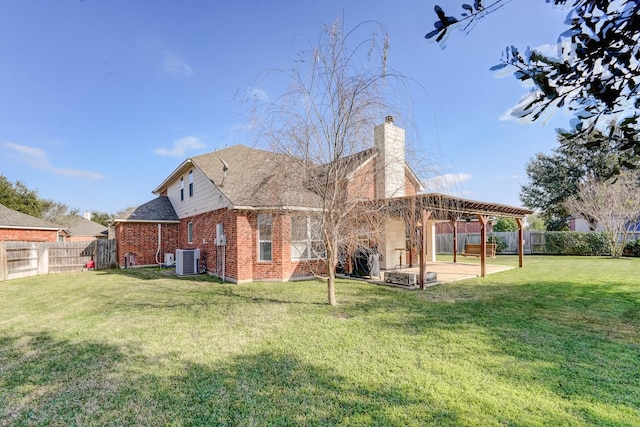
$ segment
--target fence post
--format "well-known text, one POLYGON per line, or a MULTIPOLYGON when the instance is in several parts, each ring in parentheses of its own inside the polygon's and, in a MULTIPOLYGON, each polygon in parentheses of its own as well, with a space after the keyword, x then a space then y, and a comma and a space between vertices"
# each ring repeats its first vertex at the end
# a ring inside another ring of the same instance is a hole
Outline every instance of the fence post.
POLYGON ((48 274, 49 256, 49 245, 46 243, 41 243, 37 245, 38 267, 38 275, 48 274))
POLYGON ((6 252, 6 245, 2 242, 0 242, 0 281, 6 281, 7 279, 7 274, 8 266, 6 252))

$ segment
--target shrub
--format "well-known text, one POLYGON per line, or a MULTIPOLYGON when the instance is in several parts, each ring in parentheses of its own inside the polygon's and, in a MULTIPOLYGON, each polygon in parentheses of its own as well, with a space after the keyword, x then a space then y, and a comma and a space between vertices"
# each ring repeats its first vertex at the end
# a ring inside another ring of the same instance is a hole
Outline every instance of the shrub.
POLYGON ((503 217, 497 219, 496 223, 493 226, 493 232, 511 232, 519 230, 518 224, 514 218, 501 218, 503 217))
POLYGON ((496 253, 500 253, 501 252, 508 247, 508 246, 507 242, 505 238, 501 236, 496 236, 491 234, 487 236, 487 243, 492 244, 496 244, 496 253))
POLYGON ((580 232, 554 232, 550 231, 545 233, 545 239, 546 251, 548 254, 561 255, 578 255, 585 256, 589 255, 594 256, 608 254, 608 245, 605 237, 603 233, 595 232, 588 233, 580 232))
POLYGON ((604 233, 598 232, 592 232, 590 233, 583 233, 585 234, 591 249, 591 255, 602 255, 609 254, 610 251, 608 243, 604 233))
POLYGON ((636 239, 638 240, 628 242, 625 247, 624 250, 623 254, 626 256, 633 256, 637 257, 640 256, 640 239, 636 239))

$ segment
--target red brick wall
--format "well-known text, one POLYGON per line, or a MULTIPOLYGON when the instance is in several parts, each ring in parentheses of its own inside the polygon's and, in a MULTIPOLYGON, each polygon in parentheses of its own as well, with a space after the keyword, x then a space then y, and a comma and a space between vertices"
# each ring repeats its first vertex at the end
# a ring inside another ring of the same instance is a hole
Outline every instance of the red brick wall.
MULTIPOLYGON (((156 265, 156 255, 158 248, 158 223, 117 223, 115 232, 117 241, 117 257, 119 266, 125 267, 125 255, 128 253, 134 253, 134 261, 133 266, 156 265)), ((177 248, 179 227, 179 224, 160 224, 161 228, 161 241, 159 257, 160 263, 164 262, 164 253, 174 253, 177 248)))
MULTIPOLYGON (((218 251, 225 250, 225 278, 239 282, 266 280, 287 280, 291 278, 312 276, 312 272, 322 272, 323 265, 321 261, 304 262, 291 261, 290 239, 291 219, 287 214, 272 214, 272 248, 273 260, 269 262, 258 262, 257 211, 235 211, 223 209, 204 214, 182 219, 180 224, 162 224, 160 262, 164 262, 164 253, 175 253, 175 249, 201 249, 201 256, 206 257, 208 272, 220 277, 223 270, 217 271, 218 251), (215 242, 216 234, 216 226, 222 222, 228 245, 218 247, 215 242), (188 222, 193 224, 192 243, 188 242, 188 222)), ((118 223, 115 231, 118 244, 118 263, 123 268, 125 264, 125 253, 134 253, 134 266, 155 265, 158 240, 157 223, 118 223)))
MULTIPOLYGON (((257 211, 235 211, 223 209, 204 214, 182 219, 180 224, 162 224, 162 238, 160 256, 160 261, 164 262, 164 253, 169 252, 175 253, 175 249, 201 249, 201 256, 206 256, 208 272, 220 277, 223 270, 217 271, 218 251, 225 250, 225 278, 239 282, 266 280, 285 280, 298 277, 307 277, 322 271, 323 265, 322 261, 291 261, 290 239, 291 219, 287 214, 272 214, 272 250, 273 260, 268 262, 258 262, 257 211), (222 222, 228 245, 218 247, 215 242, 216 234, 216 224, 222 222), (193 224, 192 242, 188 242, 188 222, 193 224)), ((156 261, 156 255, 158 240, 157 223, 118 223, 115 231, 118 244, 118 263, 122 268, 125 263, 125 253, 135 253, 133 266, 154 265, 156 261)))
MULTIPOLYGON (((236 271, 236 281, 245 281, 256 280, 260 277, 254 274, 254 267, 257 263, 257 215, 254 211, 253 212, 237 213, 235 234, 228 237, 227 241, 236 254, 236 258, 232 260, 231 268, 236 271)), ((229 262, 226 267, 229 268, 229 262)), ((228 263, 230 258, 227 258, 228 263)))
MULTIPOLYGON (((219 251, 225 251, 226 267, 224 273, 225 277, 237 280, 237 264, 236 259, 237 245, 235 244, 236 226, 236 214, 232 211, 225 209, 218 210, 182 219, 180 223, 180 233, 178 241, 178 248, 183 249, 200 249, 201 253, 201 257, 206 257, 208 272, 221 277, 222 271, 217 271, 217 259, 219 251), (218 223, 222 223, 224 232, 227 237, 227 246, 217 246, 215 241, 216 235, 216 227, 218 223), (188 242, 188 223, 192 222, 192 242, 188 242)), ((222 252, 220 258, 222 260, 222 252)))
POLYGON ((412 196, 416 195, 416 187, 414 183, 407 177, 405 175, 405 196, 412 196))
POLYGON ((355 173, 353 177, 348 184, 348 193, 351 198, 374 200, 376 192, 375 181, 375 172, 376 158, 374 160, 368 163, 355 173))
MULTIPOLYGON (((352 197, 371 200, 375 199, 376 189, 376 183, 375 174, 377 157, 357 171, 348 185, 349 196, 352 197)), ((405 175, 405 196, 411 196, 416 194, 416 185, 405 175)))
POLYGON ((58 236, 57 230, 44 230, 26 229, 22 229, 0 228, 0 241, 17 241, 40 242, 57 242, 58 236))

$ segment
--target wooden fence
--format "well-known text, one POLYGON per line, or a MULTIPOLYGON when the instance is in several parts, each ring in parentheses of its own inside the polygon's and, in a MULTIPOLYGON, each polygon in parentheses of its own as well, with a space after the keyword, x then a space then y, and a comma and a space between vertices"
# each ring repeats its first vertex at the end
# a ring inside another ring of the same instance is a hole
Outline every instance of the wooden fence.
POLYGON ((88 261, 94 260, 96 269, 113 267, 116 263, 116 239, 100 239, 86 242, 59 242, 55 243, 41 242, 0 242, 0 281, 51 273, 63 273, 75 271, 81 271, 88 261))
MULTIPOLYGON (((544 232, 524 230, 524 254, 541 254, 545 252, 544 237, 544 232)), ((495 232, 490 235, 503 237, 508 247, 499 253, 506 254, 518 254, 518 232, 495 232)), ((449 254, 453 253, 453 234, 438 234, 436 237, 436 253, 449 254)), ((458 252, 461 253, 467 243, 476 244, 480 244, 480 233, 458 233, 458 243, 457 241, 458 252)))
MULTIPOLYGON (((546 254, 545 231, 524 230, 524 254, 546 254)), ((499 253, 503 254, 518 254, 518 232, 495 232, 490 234, 494 236, 503 238, 508 246, 499 253)), ((442 254, 453 254, 453 234, 438 234, 436 240, 436 252, 442 254)), ((462 251, 466 243, 476 244, 480 244, 480 233, 458 233, 458 252, 462 251)), ((635 240, 640 238, 640 233, 629 233, 627 241, 635 240)))

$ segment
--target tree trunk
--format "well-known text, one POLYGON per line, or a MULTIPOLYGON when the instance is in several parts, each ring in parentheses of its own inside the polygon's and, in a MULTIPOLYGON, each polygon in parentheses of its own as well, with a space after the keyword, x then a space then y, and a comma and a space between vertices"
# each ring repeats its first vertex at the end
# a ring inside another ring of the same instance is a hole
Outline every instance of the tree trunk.
POLYGON ((337 305, 335 293, 335 271, 337 263, 338 254, 337 253, 337 244, 333 238, 330 245, 327 248, 327 267, 328 271, 327 286, 328 303, 333 306, 337 305))
POLYGON ((336 306, 337 304, 335 293, 335 275, 330 273, 328 278, 327 281, 328 299, 328 303, 333 306, 336 306))

